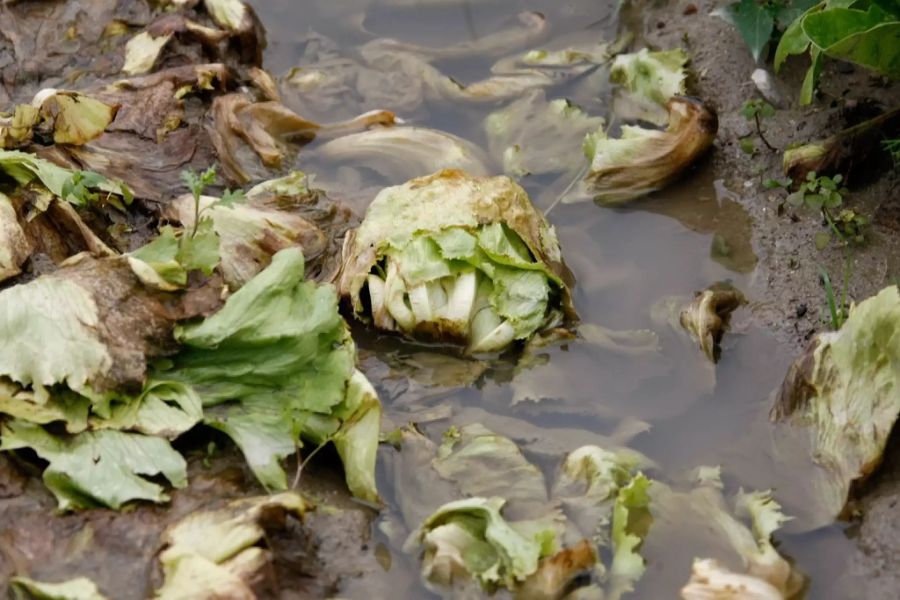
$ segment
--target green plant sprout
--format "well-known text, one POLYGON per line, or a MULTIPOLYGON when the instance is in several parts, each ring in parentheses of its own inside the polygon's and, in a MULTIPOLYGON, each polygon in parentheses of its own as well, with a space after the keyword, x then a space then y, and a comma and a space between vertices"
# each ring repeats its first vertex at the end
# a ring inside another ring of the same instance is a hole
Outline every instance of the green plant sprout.
POLYGON ((106 193, 105 197, 101 199, 100 193, 92 190, 108 182, 107 178, 98 173, 90 171, 75 171, 63 184, 60 196, 76 206, 82 206, 105 201, 122 211, 126 210, 123 204, 128 205, 133 201, 133 194, 128 186, 123 183, 119 186, 122 198, 122 202, 111 193, 106 193))
POLYGON ((900 166, 900 138, 893 139, 886 139, 882 141, 882 146, 886 152, 890 155, 894 163, 895 167, 900 166))
POLYGON ((770 104, 764 100, 758 99, 751 99, 744 102, 739 113, 749 121, 754 121, 757 134, 765 146, 771 151, 776 151, 776 148, 770 144, 763 134, 761 126, 761 119, 772 118, 775 114, 775 108, 770 104))

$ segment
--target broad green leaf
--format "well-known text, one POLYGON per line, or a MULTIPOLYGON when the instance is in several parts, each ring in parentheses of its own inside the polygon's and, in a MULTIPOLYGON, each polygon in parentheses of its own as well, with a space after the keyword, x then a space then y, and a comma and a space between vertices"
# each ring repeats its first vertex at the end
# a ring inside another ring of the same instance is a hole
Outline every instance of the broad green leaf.
POLYGON ((111 430, 84 432, 74 436, 54 436, 40 426, 21 421, 10 421, 3 426, 1 450, 6 451, 29 448, 49 463, 43 474, 44 483, 56 497, 61 510, 97 507, 120 508, 127 502, 134 500, 164 501, 168 499, 161 486, 145 478, 162 475, 175 487, 184 487, 187 483, 186 464, 183 458, 165 439, 111 430))
POLYGON ((159 231, 159 235, 154 240, 129 254, 129 261, 135 274, 146 284, 165 290, 172 290, 184 286, 187 282, 187 271, 178 259, 179 249, 179 242, 175 229, 170 226, 162 226, 159 231))
POLYGON ((803 31, 813 44, 828 56, 856 63, 892 78, 900 78, 900 20, 889 16, 877 6, 871 6, 867 12, 851 9, 831 9, 806 16, 802 22, 803 31))
POLYGON ((818 48, 810 48, 811 64, 806 73, 801 88, 799 101, 802 106, 811 104, 818 84, 818 80, 822 69, 822 54, 818 48))
POLYGON ((278 461, 298 447, 301 437, 319 445, 333 440, 343 461, 348 485, 356 497, 377 501, 374 478, 375 460, 381 411, 377 396, 363 376, 355 371, 355 348, 346 325, 339 313, 334 288, 304 280, 303 250, 291 247, 276 254, 268 267, 229 297, 223 308, 200 323, 178 326, 175 338, 184 346, 169 369, 158 373, 160 378, 182 381, 196 390, 208 411, 206 422, 230 435, 246 454, 251 467, 264 485, 271 489, 284 489, 288 483, 278 461))
POLYGON ((740 0, 739 2, 729 5, 725 9, 727 15, 736 27, 753 55, 754 60, 758 62, 763 49, 768 43, 774 28, 774 20, 771 12, 755 0, 740 0))

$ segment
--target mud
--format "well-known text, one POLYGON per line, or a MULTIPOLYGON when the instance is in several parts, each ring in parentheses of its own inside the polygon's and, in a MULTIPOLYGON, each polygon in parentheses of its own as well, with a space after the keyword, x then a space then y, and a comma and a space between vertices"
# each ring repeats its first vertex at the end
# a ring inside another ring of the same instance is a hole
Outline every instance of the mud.
MULTIPOLYGON (((819 95, 810 107, 799 107, 796 101, 808 61, 803 57, 792 57, 776 79, 776 88, 783 101, 774 117, 763 121, 763 134, 779 152, 770 152, 756 136, 754 126, 738 113, 745 100, 759 96, 750 76, 757 67, 735 29, 710 13, 718 3, 680 0, 665 2, 634 0, 625 19, 651 47, 666 49, 684 44, 691 54, 696 94, 717 106, 720 128, 714 150, 690 177, 708 177, 722 184, 752 219, 751 247, 758 260, 747 294, 754 320, 798 353, 813 335, 828 328, 826 298, 819 271, 824 267, 837 287, 842 284, 846 252, 833 243, 822 251, 815 248, 814 237, 824 225, 811 211, 795 210, 783 203, 785 192, 766 190, 761 183, 767 178, 781 178, 781 152, 788 144, 822 139, 873 114, 900 106, 900 85, 891 85, 851 65, 829 61, 822 75, 819 95), (740 140, 748 136, 755 141, 756 151, 751 157, 740 148, 740 140)), ((900 173, 887 158, 873 160, 853 171, 844 205, 872 220, 865 245, 851 250, 847 297, 858 302, 897 280, 900 271, 900 173)), ((859 597, 876 600, 895 598, 900 585, 900 443, 896 430, 880 471, 860 493, 857 519, 845 532, 857 542, 858 553, 850 559, 850 575, 858 580, 859 597)), ((663 210, 651 199, 647 203, 651 210, 663 210)), ((764 65, 771 70, 771 60, 764 65)))

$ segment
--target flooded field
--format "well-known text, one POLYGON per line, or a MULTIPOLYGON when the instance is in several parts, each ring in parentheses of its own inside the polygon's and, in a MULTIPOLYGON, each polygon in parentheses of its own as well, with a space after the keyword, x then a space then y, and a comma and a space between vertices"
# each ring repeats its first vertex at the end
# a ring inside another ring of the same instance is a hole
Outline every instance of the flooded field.
MULTIPOLYGON (((811 465, 801 452, 776 452, 777 436, 767 418, 774 390, 780 385, 792 354, 762 330, 742 323, 737 312, 715 370, 664 321, 653 318, 654 306, 668 296, 688 297, 715 282, 730 281, 739 289, 750 287, 756 261, 750 241, 752 222, 734 198, 742 192, 710 179, 708 165, 701 164, 679 184, 620 210, 590 204, 556 204, 578 174, 578 163, 568 175, 523 177, 520 181, 533 200, 556 227, 566 259, 577 280, 575 302, 585 330, 594 327, 610 330, 613 338, 579 340, 541 350, 539 363, 510 375, 511 368, 494 367, 477 378, 477 384, 450 385, 460 369, 447 366, 451 382, 441 382, 441 358, 430 355, 427 369, 403 368, 404 361, 416 366, 416 349, 356 328, 358 342, 367 353, 364 368, 382 395, 387 417, 396 425, 417 421, 436 441, 445 428, 478 422, 515 440, 541 436, 546 445, 569 450, 573 440, 616 438, 651 458, 659 465, 650 472, 664 480, 674 480, 700 465, 721 465, 727 491, 772 488, 788 514, 801 518, 811 492, 798 483, 811 465)), ((521 11, 537 11, 546 17, 546 28, 537 38, 507 49, 509 53, 532 47, 559 47, 592 40, 613 41, 628 29, 620 24, 612 2, 580 1, 407 2, 374 0, 370 2, 311 3, 299 12, 291 2, 256 2, 268 29, 267 67, 277 74, 317 66, 315 61, 303 62, 311 44, 322 43, 307 30, 328 38, 341 56, 353 57, 361 45, 380 37, 437 48, 469 42, 514 25, 521 11)), ((810 533, 789 524, 777 537, 782 549, 810 579, 809 598, 844 598, 845 558, 853 546, 840 525, 810 533)), ((375 190, 424 174, 413 165, 374 173, 363 151, 356 160, 330 161, 316 157, 314 141, 311 161, 299 156, 297 166, 316 174, 318 185, 355 198, 354 187, 375 190)), ((687 537, 667 540, 646 550, 648 569, 632 596, 638 598, 674 597, 702 544, 687 537)), ((411 124, 448 131, 488 151, 483 119, 509 102, 466 107, 434 100, 399 116, 411 124)), ((547 98, 566 98, 615 125, 611 92, 603 66, 545 89, 547 98)), ((464 85, 488 76, 497 55, 438 60, 435 65, 464 85)), ((348 102, 347 112, 392 107, 388 90, 376 101, 348 102)), ((562 457, 540 454, 542 466, 551 474, 562 457)), ((491 156, 493 172, 503 169, 498 156, 491 156)), ((380 488, 390 490, 393 483, 385 474, 380 488)), ((360 193, 360 209, 372 194, 360 193)))
MULTIPOLYGON (((448 76, 461 87, 503 76, 509 59, 534 48, 549 52, 624 44, 640 32, 623 22, 615 0, 249 0, 267 31, 262 67, 276 80, 283 104, 311 122, 340 124, 370 111, 393 111, 398 125, 343 135, 342 124, 289 151, 281 171, 302 170, 330 199, 344 202, 361 217, 378 191, 445 168, 461 168, 475 175, 503 175, 506 148, 492 140, 491 125, 504 113, 528 133, 516 143, 550 149, 515 177, 556 231, 565 261, 575 278, 573 299, 579 318, 575 336, 487 357, 470 358, 447 346, 413 343, 353 321, 350 326, 361 369, 378 392, 383 409, 376 478, 382 503, 350 499, 339 474, 341 458, 332 449, 305 451, 310 466, 287 457, 284 469, 302 493, 323 505, 302 527, 294 523, 265 541, 275 565, 255 589, 263 598, 400 598, 483 597, 471 588, 453 596, 421 581, 421 548, 411 541, 419 521, 441 504, 458 499, 431 485, 421 447, 434 449, 467 427, 482 426, 518 444, 545 505, 560 508, 555 482, 565 455, 584 445, 638 453, 643 474, 683 492, 720 466, 721 482, 708 483, 728 500, 743 490, 768 490, 790 518, 774 535, 775 547, 806 579, 801 597, 830 600, 852 597, 855 583, 846 563, 856 548, 848 525, 822 520, 807 431, 770 422, 769 411, 796 351, 756 324, 750 313, 777 299, 748 292, 762 287, 752 240, 754 221, 738 201, 744 190, 715 177, 708 157, 700 160, 675 185, 621 207, 596 206, 581 184, 587 167, 581 148, 584 133, 541 128, 536 108, 558 98, 609 124, 612 135, 630 121, 609 77, 608 65, 561 61, 525 88, 485 97, 435 93, 434 71, 448 76), (733 314, 716 364, 679 328, 678 311, 699 291, 723 282, 747 293, 748 303, 733 314), (423 434, 411 447, 399 428, 423 434)), ((189 486, 171 492, 171 504, 59 514, 30 453, 0 462, 0 579, 23 574, 50 581, 79 576, 91 577, 110 598, 149 598, 164 578, 156 561, 162 547, 161 532, 179 519, 211 503, 265 493, 226 434, 196 427, 173 443, 188 460, 189 486)), ((675 598, 690 577, 694 558, 718 559, 742 572, 742 559, 712 524, 717 514, 687 503, 657 514, 650 503, 649 532, 639 545, 646 569, 629 590, 574 589, 607 576, 590 570, 572 583, 569 598, 675 598)), ((522 492, 507 462, 476 462, 485 495, 522 492)), ((600 560, 611 566, 613 550, 603 541, 600 560)))

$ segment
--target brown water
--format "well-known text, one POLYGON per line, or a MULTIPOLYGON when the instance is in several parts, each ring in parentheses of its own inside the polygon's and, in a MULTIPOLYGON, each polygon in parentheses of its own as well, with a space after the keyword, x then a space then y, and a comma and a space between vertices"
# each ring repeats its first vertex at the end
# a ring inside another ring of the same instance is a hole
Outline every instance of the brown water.
MULTIPOLYGON (((813 467, 801 456, 787 464, 772 450, 781 433, 766 421, 771 391, 779 385, 792 356, 769 335, 750 324, 747 308, 735 315, 732 330, 725 338, 721 361, 711 371, 698 349, 651 315, 651 307, 665 296, 687 296, 717 281, 730 280, 737 288, 748 289, 756 262, 750 240, 752 224, 733 192, 713 180, 702 163, 684 182, 624 209, 603 209, 588 203, 556 205, 548 216, 557 229, 568 264, 578 279, 574 300, 584 323, 624 332, 638 349, 625 350, 580 340, 543 350, 542 364, 515 374, 500 364, 473 376, 473 365, 368 334, 356 328, 368 375, 380 389, 390 423, 426 422, 425 431, 436 438, 447 426, 477 421, 515 439, 541 437, 536 459, 551 470, 573 443, 614 439, 647 454, 660 465, 652 474, 666 481, 697 465, 722 465, 727 493, 744 488, 772 489, 789 514, 801 516, 809 497, 802 484, 804 471, 813 467), (656 333, 659 351, 639 351, 649 338, 646 329, 656 333), (477 379, 477 385, 453 385, 464 378, 477 379)), ((266 68, 278 76, 314 57, 309 31, 331 39, 342 56, 353 57, 359 45, 381 36, 436 48, 473 40, 509 26, 520 11, 538 11, 547 17, 547 30, 540 40, 509 48, 507 54, 570 40, 614 40, 618 27, 612 1, 596 0, 367 0, 258 0, 254 3, 269 32, 266 68)), ((847 598, 845 562, 854 548, 839 526, 804 533, 802 519, 776 535, 782 549, 811 579, 808 598, 847 598)), ((352 199, 361 209, 377 188, 423 174, 412 165, 379 176, 362 159, 337 162, 317 158, 315 144, 299 154, 297 166, 316 174, 319 184, 352 199)), ((704 550, 685 538, 665 548, 647 548, 648 569, 631 598, 672 598, 688 578, 694 553, 704 550)), ((487 150, 482 119, 505 103, 462 107, 430 100, 398 115, 412 124, 449 131, 487 150)), ((605 73, 600 69, 546 90, 548 98, 566 97, 614 123, 605 73)), ((465 84, 485 77, 498 55, 433 61, 439 69, 465 84)), ((546 210, 566 189, 575 171, 567 176, 523 178, 521 182, 537 205, 546 210)), ((415 560, 393 546, 387 580, 407 582, 414 597, 429 595, 415 584, 415 560)), ((335 115, 303 115, 335 120, 365 109, 395 109, 388 100, 376 105, 348 95, 346 106, 335 105, 335 115)), ((384 475, 379 485, 391 503, 392 482, 384 475)))

